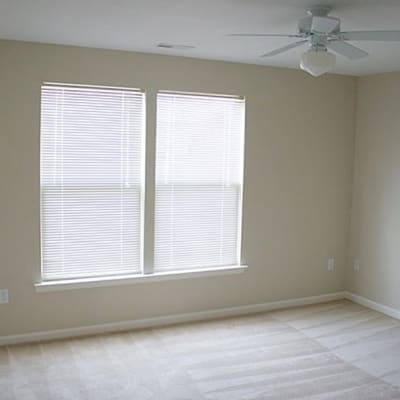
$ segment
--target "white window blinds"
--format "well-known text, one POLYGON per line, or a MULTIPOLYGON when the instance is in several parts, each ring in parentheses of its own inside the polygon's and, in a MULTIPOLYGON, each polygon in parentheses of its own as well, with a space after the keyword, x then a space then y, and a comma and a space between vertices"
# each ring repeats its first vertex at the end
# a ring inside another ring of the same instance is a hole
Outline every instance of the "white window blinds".
POLYGON ((159 272, 236 265, 240 265, 240 245, 244 136, 244 101, 238 98, 168 93, 159 93, 157 102, 156 192, 155 205, 155 222, 154 271, 159 272))
POLYGON ((144 126, 144 94, 138 91, 123 89, 53 85, 44 85, 42 89, 41 128, 41 229, 42 251, 42 279, 47 280, 115 275, 141 272, 142 244, 143 152, 144 126))

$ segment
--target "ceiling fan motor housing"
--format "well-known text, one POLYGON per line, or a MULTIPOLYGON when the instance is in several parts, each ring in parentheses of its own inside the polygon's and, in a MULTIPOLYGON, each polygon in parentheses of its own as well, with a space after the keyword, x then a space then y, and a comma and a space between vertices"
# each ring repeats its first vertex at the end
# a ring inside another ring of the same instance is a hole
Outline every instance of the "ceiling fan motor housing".
POLYGON ((340 21, 338 18, 325 16, 317 17, 311 15, 301 18, 298 23, 298 33, 305 36, 309 36, 313 34, 326 35, 336 35, 340 33, 340 21), (314 28, 316 19, 318 19, 319 23, 318 25, 323 26, 335 26, 334 29, 329 31, 330 32, 316 31, 314 28))

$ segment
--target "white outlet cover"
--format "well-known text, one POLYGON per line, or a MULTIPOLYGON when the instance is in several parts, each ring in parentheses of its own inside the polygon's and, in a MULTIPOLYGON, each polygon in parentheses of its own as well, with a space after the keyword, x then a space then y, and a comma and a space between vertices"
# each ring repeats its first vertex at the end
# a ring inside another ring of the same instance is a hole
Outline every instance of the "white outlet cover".
POLYGON ((0 289, 0 304, 7 304, 9 300, 8 291, 8 289, 0 289))
POLYGON ((360 261, 359 259, 355 259, 354 262, 354 263, 353 267, 355 271, 359 271, 360 269, 360 261))
POLYGON ((334 258, 330 258, 329 260, 328 258, 328 271, 333 271, 335 267, 335 262, 334 258))

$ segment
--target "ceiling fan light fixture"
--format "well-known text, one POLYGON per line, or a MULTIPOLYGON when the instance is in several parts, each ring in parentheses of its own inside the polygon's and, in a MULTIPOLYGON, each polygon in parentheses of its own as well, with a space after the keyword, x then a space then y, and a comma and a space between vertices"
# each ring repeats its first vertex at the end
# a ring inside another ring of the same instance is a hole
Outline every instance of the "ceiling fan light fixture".
POLYGON ((316 77, 328 72, 335 66, 336 62, 336 56, 325 49, 311 48, 302 54, 300 61, 300 68, 303 70, 316 77))

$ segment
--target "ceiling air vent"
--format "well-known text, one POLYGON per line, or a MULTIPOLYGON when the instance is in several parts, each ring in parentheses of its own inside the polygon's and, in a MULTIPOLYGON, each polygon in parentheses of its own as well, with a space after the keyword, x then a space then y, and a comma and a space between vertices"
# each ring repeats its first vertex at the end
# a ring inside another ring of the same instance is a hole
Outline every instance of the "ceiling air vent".
POLYGON ((167 43, 160 43, 156 46, 159 48, 169 49, 182 50, 192 49, 196 47, 195 46, 187 45, 182 45, 167 43))

